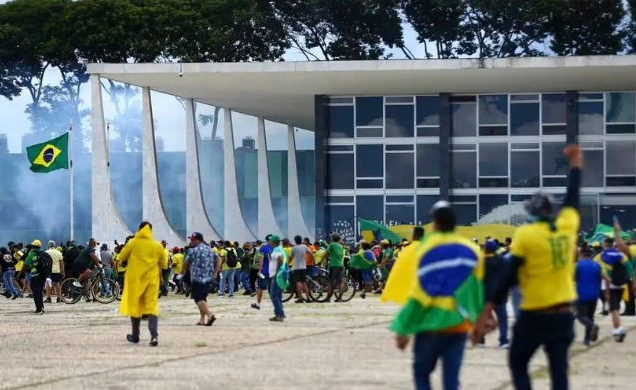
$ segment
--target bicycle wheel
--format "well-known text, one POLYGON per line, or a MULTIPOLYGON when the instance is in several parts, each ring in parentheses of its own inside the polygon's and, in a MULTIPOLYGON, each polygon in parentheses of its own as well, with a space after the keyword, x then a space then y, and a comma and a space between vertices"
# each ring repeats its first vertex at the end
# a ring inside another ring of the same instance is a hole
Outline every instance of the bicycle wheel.
POLYGON ((309 295, 312 300, 320 303, 325 302, 330 299, 331 295, 331 280, 324 276, 319 275, 311 278, 307 278, 307 284, 309 291, 309 295))
POLYGON ((70 278, 63 281, 61 285, 61 298, 64 303, 69 304, 75 304, 81 299, 82 295, 82 288, 74 286, 73 283, 78 280, 74 278, 70 278))
POLYGON ((335 297, 342 302, 347 302, 351 300, 355 296, 356 290, 356 285, 357 281, 356 281, 354 276, 348 273, 340 290, 336 289, 334 292, 335 297))
POLYGON ((107 278, 99 279, 95 280, 91 286, 91 292, 94 298, 99 302, 103 304, 107 304, 112 302, 116 299, 118 294, 119 288, 118 284, 111 279, 107 278))
POLYGON ((287 302, 291 300, 294 296, 295 295, 295 291, 291 283, 290 284, 283 292, 283 297, 282 302, 287 302))

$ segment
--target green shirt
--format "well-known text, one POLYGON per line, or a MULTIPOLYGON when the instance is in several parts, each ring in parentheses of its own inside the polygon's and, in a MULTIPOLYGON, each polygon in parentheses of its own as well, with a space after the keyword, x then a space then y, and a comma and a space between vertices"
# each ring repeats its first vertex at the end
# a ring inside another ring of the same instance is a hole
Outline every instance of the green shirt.
POLYGON ((260 247, 256 247, 258 248, 253 249, 251 265, 251 269, 258 270, 260 270, 259 262, 262 255, 260 252, 260 247))
POLYGON ((381 254, 382 259, 380 260, 385 260, 383 259, 388 258, 389 262, 391 260, 393 260, 393 250, 390 248, 386 248, 388 249, 384 249, 381 254))
POLYGON ((27 257, 24 262, 25 272, 29 272, 34 276, 38 274, 35 266, 36 262, 37 254, 40 251, 37 249, 32 249, 29 253, 27 257))
POLYGON ((344 249, 340 243, 336 242, 331 242, 327 250, 329 265, 331 267, 343 267, 344 249))

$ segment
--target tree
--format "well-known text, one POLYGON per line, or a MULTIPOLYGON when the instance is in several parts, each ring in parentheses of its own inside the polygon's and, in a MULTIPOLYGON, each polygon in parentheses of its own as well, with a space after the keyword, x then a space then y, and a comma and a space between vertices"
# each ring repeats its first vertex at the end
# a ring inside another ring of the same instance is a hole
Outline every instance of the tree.
POLYGON ((307 60, 333 60, 344 59, 351 60, 374 59, 385 57, 385 47, 399 47, 409 59, 413 56, 404 45, 399 10, 400 0, 351 0, 347 1, 333 0, 273 0, 277 14, 286 28, 288 37, 293 47, 301 52, 307 60))
POLYGON ((627 0, 628 6, 629 16, 629 21, 625 30, 625 47, 628 51, 628 53, 632 54, 636 53, 636 0, 627 0))

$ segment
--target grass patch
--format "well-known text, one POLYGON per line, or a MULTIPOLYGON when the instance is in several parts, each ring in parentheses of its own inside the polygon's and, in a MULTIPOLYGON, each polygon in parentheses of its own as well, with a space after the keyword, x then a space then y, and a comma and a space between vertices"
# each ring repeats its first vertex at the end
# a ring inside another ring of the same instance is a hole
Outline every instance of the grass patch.
POLYGON ((207 344, 204 342, 197 342, 194 346, 198 348, 202 348, 207 347, 207 344))

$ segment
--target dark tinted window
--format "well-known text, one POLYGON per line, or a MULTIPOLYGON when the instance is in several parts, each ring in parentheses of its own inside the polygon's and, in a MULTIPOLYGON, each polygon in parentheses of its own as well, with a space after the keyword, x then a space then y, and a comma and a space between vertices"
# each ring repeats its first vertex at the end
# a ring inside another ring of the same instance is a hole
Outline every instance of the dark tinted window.
POLYGON ((542 94, 542 119, 543 123, 566 123, 566 94, 542 94))
POLYGON ((585 150, 583 151, 585 167, 585 173, 582 177, 582 185, 588 187, 602 187, 604 180, 604 159, 603 150, 585 150))
POLYGON ((328 178, 327 189, 353 189, 354 187, 353 183, 354 177, 354 163, 353 154, 327 154, 328 172, 328 178))
POLYGON ((508 205, 508 195, 500 194, 495 195, 479 195, 479 215, 480 219, 485 218, 487 219, 483 222, 490 223, 508 223, 509 217, 509 211, 507 207, 500 207, 504 205, 508 205))
POLYGON ((328 127, 329 137, 336 138, 354 138, 354 117, 353 106, 327 106, 326 108, 328 119, 328 127))
POLYGON ((539 103, 525 103, 523 104, 511 104, 511 130, 510 128, 511 135, 539 135, 539 103))
POLYGON ((328 232, 334 232, 338 233, 343 241, 351 242, 351 241, 355 240, 354 206, 326 206, 326 223, 325 225, 328 232))
POLYGON ((603 102, 578 102, 578 118, 579 134, 584 135, 599 134, 603 134, 603 102))
POLYGON ((540 186, 540 156, 539 151, 524 151, 522 152, 513 152, 511 155, 511 164, 510 168, 511 182, 511 187, 536 187, 540 186))
POLYGON ((357 215, 362 218, 378 222, 384 222, 384 200, 382 195, 375 196, 356 196, 357 215))
POLYGON ((384 177, 383 166, 383 145, 356 145, 356 177, 384 177))
POLYGON ((479 176, 508 176, 508 143, 491 143, 483 144, 479 144, 479 176))
POLYGON ((390 225, 399 225, 403 224, 410 225, 414 224, 414 205, 386 205, 386 223, 390 225))
POLYGON ((439 144, 419 144, 416 146, 417 160, 417 176, 440 176, 440 161, 439 144))
POLYGON ((470 226, 477 222, 477 206, 473 204, 472 205, 462 204, 453 205, 457 215, 457 221, 458 225, 465 226, 470 226))
POLYGON ((417 118, 417 126, 426 125, 439 125, 439 116, 440 104, 438 96, 416 96, 417 118))
POLYGON ((383 126, 383 97, 358 97, 356 100, 356 126, 383 126))
POLYGON ((507 124, 508 108, 508 99, 507 95, 481 95, 479 98, 479 125, 488 125, 507 124))
POLYGON ((407 153, 386 153, 385 157, 386 159, 386 168, 387 172, 386 177, 386 188, 399 189, 410 189, 414 188, 414 153, 411 152, 407 153))
POLYGON ((475 152, 454 152, 452 155, 452 172, 451 183, 453 188, 476 188, 476 171, 477 167, 476 154, 475 152))
POLYGON ((385 109, 386 111, 386 137, 414 137, 414 105, 386 105, 385 109))
POLYGON ((567 158, 563 155, 564 143, 543 143, 542 147, 543 171, 542 173, 544 176, 549 175, 566 175, 568 172, 569 164, 567 158))
POLYGON ((635 95, 633 92, 618 92, 614 93, 606 93, 607 108, 607 112, 606 116, 607 122, 636 122, 636 117, 635 108, 636 110, 635 95))
POLYGON ((451 103, 452 115, 452 136, 456 137, 465 136, 476 136, 476 104, 472 103, 451 103))
POLYGON ((607 172, 608 175, 634 175, 635 173, 636 144, 633 142, 622 142, 619 141, 615 142, 606 142, 606 150, 607 172))

